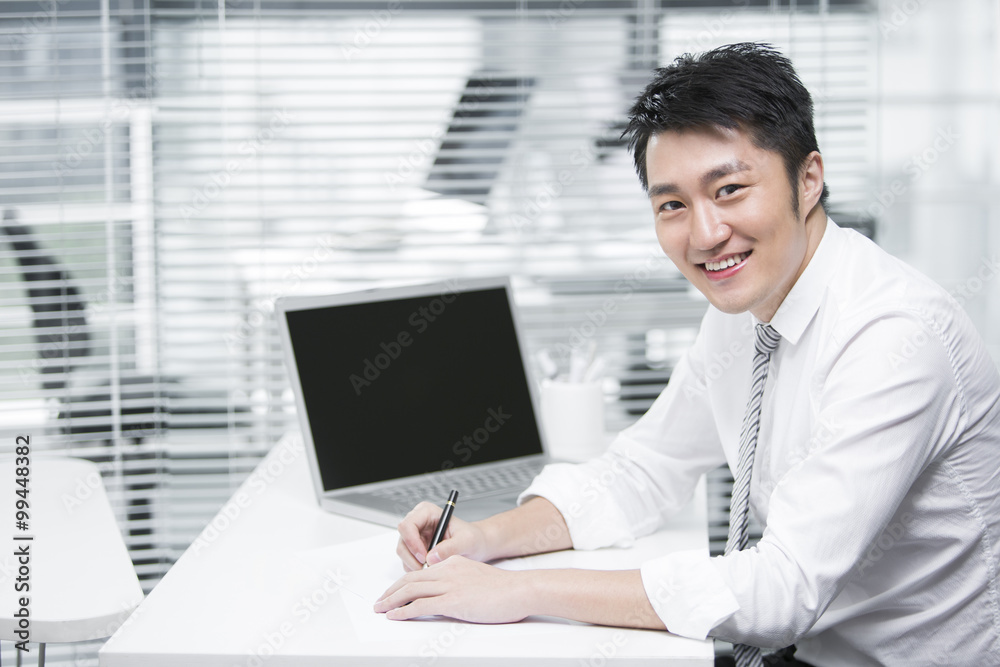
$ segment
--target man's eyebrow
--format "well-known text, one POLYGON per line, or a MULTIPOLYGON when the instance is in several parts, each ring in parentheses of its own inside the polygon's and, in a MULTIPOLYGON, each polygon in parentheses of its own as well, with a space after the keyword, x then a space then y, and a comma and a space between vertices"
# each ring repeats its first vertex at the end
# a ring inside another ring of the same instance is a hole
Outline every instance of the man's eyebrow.
POLYGON ((660 196, 676 194, 680 190, 677 185, 670 183, 658 184, 650 187, 647 194, 650 199, 660 196))
POLYGON ((737 173, 751 170, 750 166, 738 159, 732 161, 716 167, 704 174, 701 178, 701 184, 705 186, 718 179, 737 173))
MULTIPOLYGON (((731 161, 718 166, 706 172, 700 179, 702 186, 706 186, 716 180, 733 174, 751 170, 750 166, 737 158, 731 161)), ((648 191, 648 197, 651 199, 655 197, 676 194, 680 191, 680 187, 673 183, 664 183, 651 186, 648 191)))

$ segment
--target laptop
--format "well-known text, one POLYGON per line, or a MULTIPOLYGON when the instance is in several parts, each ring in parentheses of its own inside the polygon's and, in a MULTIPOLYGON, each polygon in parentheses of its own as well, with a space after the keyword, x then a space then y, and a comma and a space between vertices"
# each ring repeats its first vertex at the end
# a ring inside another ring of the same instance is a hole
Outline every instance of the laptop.
POLYGON ((431 284, 311 297, 284 297, 275 302, 282 340, 314 488, 322 509, 393 527, 421 499, 443 505, 451 488, 460 491, 455 514, 464 520, 477 520, 516 506, 516 498, 548 460, 538 417, 535 384, 531 381, 508 278, 450 280, 431 284))

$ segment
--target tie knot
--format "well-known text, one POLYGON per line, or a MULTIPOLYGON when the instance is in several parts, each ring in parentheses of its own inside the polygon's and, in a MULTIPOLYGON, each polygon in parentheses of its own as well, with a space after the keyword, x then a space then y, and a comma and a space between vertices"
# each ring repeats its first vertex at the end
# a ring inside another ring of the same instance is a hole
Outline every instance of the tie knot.
POLYGON ((780 335, 773 327, 768 324, 758 324, 756 327, 756 333, 755 348, 758 353, 765 354, 770 354, 776 349, 781 339, 780 335))

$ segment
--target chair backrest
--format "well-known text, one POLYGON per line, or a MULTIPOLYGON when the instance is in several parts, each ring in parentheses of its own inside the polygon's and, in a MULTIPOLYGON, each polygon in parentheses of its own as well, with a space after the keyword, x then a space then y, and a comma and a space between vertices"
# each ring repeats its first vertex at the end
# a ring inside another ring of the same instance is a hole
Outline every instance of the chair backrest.
POLYGON ((39 366, 39 371, 48 377, 42 381, 44 389, 63 389, 66 385, 66 374, 75 368, 74 359, 91 355, 91 336, 85 313, 86 304, 80 289, 75 285, 69 272, 62 267, 58 259, 44 250, 30 227, 18 223, 15 209, 5 209, 0 230, 7 236, 8 242, 15 251, 15 258, 21 268, 22 277, 27 285, 30 306, 33 312, 33 324, 39 354, 43 361, 39 366))

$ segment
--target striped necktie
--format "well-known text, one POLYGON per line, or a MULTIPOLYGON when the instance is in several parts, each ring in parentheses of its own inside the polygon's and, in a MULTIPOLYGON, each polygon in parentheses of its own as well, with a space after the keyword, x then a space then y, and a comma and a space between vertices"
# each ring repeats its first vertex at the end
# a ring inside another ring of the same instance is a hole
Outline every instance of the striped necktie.
MULTIPOLYGON (((777 348, 781 336, 769 325, 760 323, 756 327, 755 354, 753 364, 753 374, 750 395, 741 431, 738 464, 731 500, 729 533, 725 551, 726 555, 746 548, 748 541, 748 507, 750 483, 759 428, 762 397, 766 381, 771 353, 777 348)), ((761 653, 758 648, 742 644, 736 644, 733 649, 737 667, 760 667, 762 663, 761 653)))

